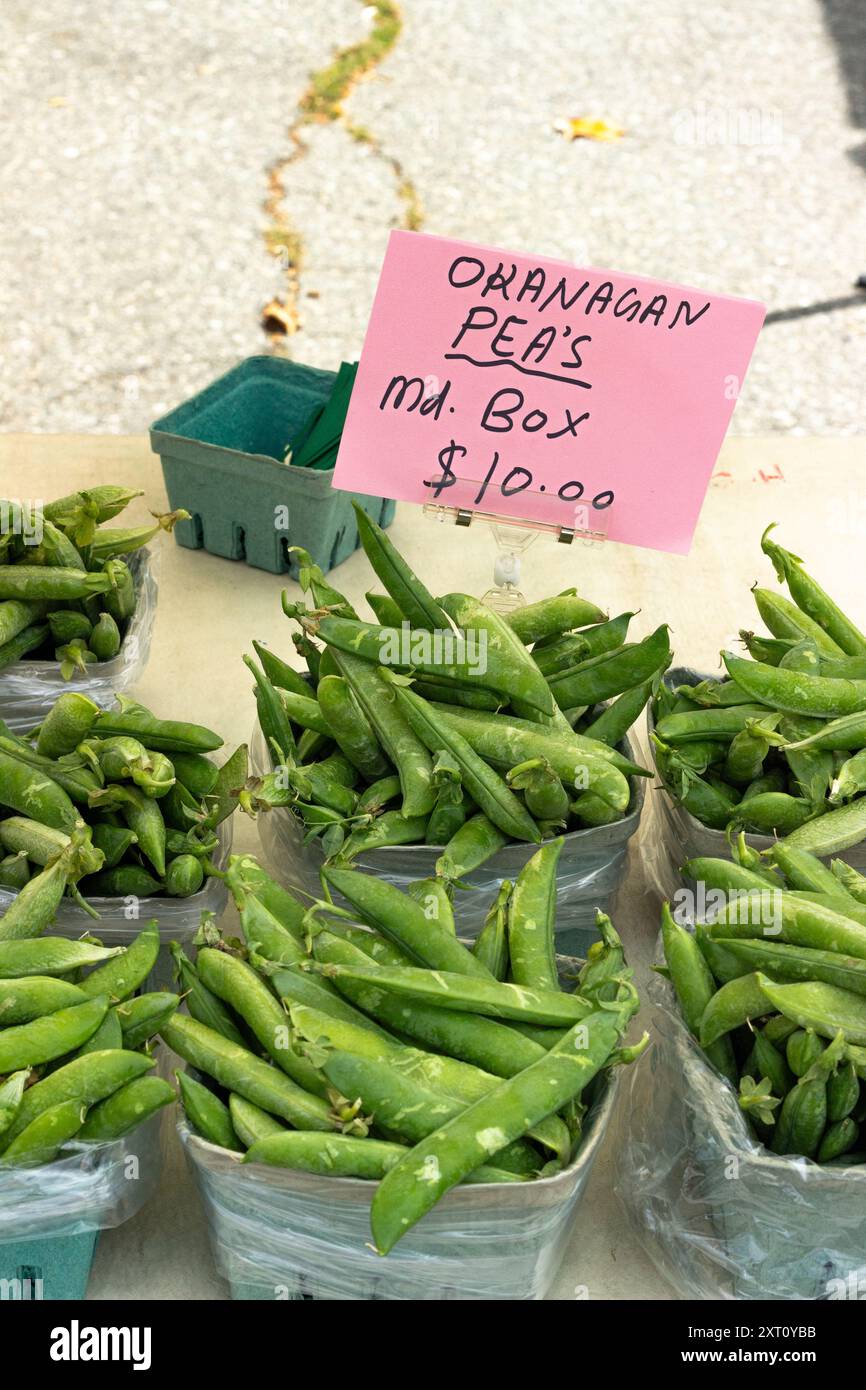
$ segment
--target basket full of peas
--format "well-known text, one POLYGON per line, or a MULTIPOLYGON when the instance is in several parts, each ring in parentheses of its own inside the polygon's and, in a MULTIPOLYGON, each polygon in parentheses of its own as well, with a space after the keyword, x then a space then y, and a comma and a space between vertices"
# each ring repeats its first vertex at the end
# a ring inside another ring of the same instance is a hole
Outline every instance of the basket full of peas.
POLYGON ((322 864, 356 864, 400 886, 434 875, 471 888, 460 924, 466 934, 477 933, 502 881, 514 877, 544 839, 564 835, 558 882, 560 944, 573 951, 593 941, 596 907, 605 908, 622 874, 627 844, 639 821, 646 770, 634 762, 626 736, 671 660, 668 632, 664 624, 640 642, 627 641, 631 612, 611 618, 572 591, 503 615, 462 592, 434 598, 382 530, 357 508, 362 547, 385 591, 366 595, 376 621, 366 621, 303 553, 299 579, 307 604, 283 596, 284 612, 296 625, 294 645, 309 669, 306 677, 261 643, 253 643, 257 659, 245 658, 254 678, 258 720, 253 746, 255 778, 242 795, 242 808, 257 816, 269 860, 288 885, 315 894, 322 864))
POLYGON ((26 729, 42 716, 65 688, 86 693, 103 705, 136 680, 147 662, 157 600, 155 558, 149 544, 163 531, 170 532, 185 513, 173 512, 153 517, 153 522, 133 527, 108 526, 142 491, 111 484, 75 492, 47 503, 34 501, 0 501, 0 689, 4 719, 13 729, 26 729))
POLYGON ((327 868, 323 881, 352 906, 342 910, 326 899, 305 906, 248 857, 233 856, 225 872, 240 914, 241 941, 205 927, 194 964, 177 952, 187 1011, 175 1013, 160 1030, 163 1041, 188 1064, 178 1076, 185 1115, 179 1129, 207 1211, 215 1257, 236 1298, 541 1298, 556 1274, 573 1215, 611 1114, 618 1069, 640 1057, 649 1038, 630 1045, 623 1041, 639 1003, 619 938, 608 919, 600 917, 601 940, 584 964, 554 955, 555 878, 561 841, 537 849, 515 883, 503 889, 481 935, 470 945, 458 937, 449 888, 441 879, 417 883, 410 894, 355 868, 327 868))
POLYGON ((658 686, 649 713, 649 729, 658 771, 667 794, 662 812, 665 835, 671 855, 726 854, 725 833, 745 831, 750 845, 764 850, 777 838, 824 859, 837 854, 858 868, 866 868, 866 637, 805 570, 801 559, 774 541, 768 527, 761 544, 790 596, 756 586, 752 592, 767 634, 740 631, 747 656, 723 651, 724 679, 703 679, 687 671, 673 672, 658 686))
POLYGON ((658 993, 660 1038, 653 1057, 656 1076, 651 1095, 635 1098, 631 1135, 624 1139, 627 1201, 637 1212, 649 1251, 684 1296, 795 1299, 848 1298, 863 1266, 863 1232, 866 1216, 866 1148, 866 877, 840 860, 828 865, 782 838, 760 855, 740 835, 733 843, 734 858, 698 857, 684 866, 707 906, 690 932, 665 905, 661 933, 666 983, 658 993))

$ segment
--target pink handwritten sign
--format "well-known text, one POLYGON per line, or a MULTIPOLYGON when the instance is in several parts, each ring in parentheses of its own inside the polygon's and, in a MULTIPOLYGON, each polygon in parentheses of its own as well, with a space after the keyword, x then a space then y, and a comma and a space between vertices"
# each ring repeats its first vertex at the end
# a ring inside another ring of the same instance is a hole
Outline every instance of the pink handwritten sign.
POLYGON ((754 301, 710 294, 669 283, 397 230, 390 236, 336 465, 336 487, 415 502, 433 501, 605 533, 611 539, 670 552, 687 553, 714 465, 764 317, 765 307, 754 301))

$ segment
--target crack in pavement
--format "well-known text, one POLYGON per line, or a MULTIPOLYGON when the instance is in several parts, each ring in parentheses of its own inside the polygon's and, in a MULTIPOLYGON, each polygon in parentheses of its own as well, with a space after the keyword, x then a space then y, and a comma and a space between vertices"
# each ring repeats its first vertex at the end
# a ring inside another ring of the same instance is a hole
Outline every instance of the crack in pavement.
POLYGON ((350 120, 342 105, 360 81, 375 70, 396 45, 402 29, 402 14, 394 0, 373 0, 364 7, 371 20, 370 33, 360 41, 337 51, 329 63, 311 74, 308 87, 298 101, 297 114, 287 133, 292 147, 288 155, 274 162, 267 170, 268 193, 263 206, 268 219, 264 234, 267 251, 281 262, 285 278, 284 297, 271 300, 261 313, 262 327, 274 351, 284 350, 286 340, 303 328, 299 307, 304 250, 304 236, 285 207, 288 200, 287 177, 291 167, 311 152, 302 132, 308 126, 328 124, 340 126, 359 147, 364 147, 387 166, 393 178, 397 197, 403 207, 402 228, 418 231, 423 222, 423 210, 419 194, 400 160, 388 152, 372 130, 350 120))

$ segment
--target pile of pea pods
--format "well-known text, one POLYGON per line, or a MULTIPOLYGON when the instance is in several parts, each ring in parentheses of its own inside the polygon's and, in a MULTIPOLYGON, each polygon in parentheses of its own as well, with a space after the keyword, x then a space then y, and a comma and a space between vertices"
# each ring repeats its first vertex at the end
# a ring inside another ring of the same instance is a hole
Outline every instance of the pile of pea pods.
POLYGON ((722 652, 727 678, 669 688, 659 685, 653 701, 655 754, 659 773, 670 794, 704 825, 714 829, 732 828, 786 837, 792 845, 823 857, 849 849, 866 836, 866 637, 803 568, 801 560, 772 540, 769 526, 762 539, 762 548, 789 589, 790 597, 757 586, 752 592, 769 635, 740 631, 749 658, 722 652))
POLYGON ((649 775, 617 749, 671 661, 668 632, 664 624, 640 643, 626 642, 631 612, 611 619, 573 590, 502 616, 477 599, 459 592, 435 599, 377 525, 356 506, 360 541, 386 592, 366 595, 377 621, 367 623, 301 551, 300 583, 312 607, 283 598, 284 612, 300 626, 293 640, 309 669, 309 681, 259 642, 253 643, 259 661, 244 658, 254 677, 259 722, 274 770, 246 789, 242 804, 249 813, 289 805, 302 821, 307 838, 320 838, 327 858, 349 862, 360 852, 391 845, 440 846, 440 872, 452 878, 471 872, 509 841, 538 843, 561 832, 613 823, 624 816, 631 800, 630 775, 649 775))
POLYGON ((217 826, 234 810, 247 773, 247 750, 242 745, 219 770, 207 755, 222 746, 222 738, 200 725, 156 718, 146 707, 120 695, 118 710, 104 711, 84 694, 68 691, 61 695, 29 738, 16 735, 0 721, 0 887, 19 893, 10 911, 40 930, 50 924, 64 892, 93 916, 99 915, 88 905, 87 898, 145 898, 160 894, 187 898, 201 889, 218 845, 217 826))
POLYGON ((383 880, 348 867, 326 867, 322 882, 351 905, 348 911, 323 900, 307 907, 272 880, 250 856, 232 856, 225 873, 240 915, 243 940, 224 939, 210 922, 202 926, 194 965, 177 946, 173 950, 188 1012, 177 1012, 161 1029, 161 1038, 200 1075, 178 1073, 187 1122, 197 1135, 238 1155, 238 1162, 376 1180, 370 1215, 375 1249, 385 1255, 448 1191, 461 1183, 516 1183, 555 1173, 570 1164, 580 1148, 584 1118, 610 1066, 636 1060, 649 1039, 624 1047, 621 1041, 639 1004, 619 939, 608 919, 599 914, 600 937, 583 967, 561 977, 554 951, 555 875, 562 842, 559 838, 538 849, 513 884, 504 883, 481 934, 470 949, 457 936, 449 886, 437 877, 417 882, 405 893, 383 880))
POLYGON ((839 859, 826 866, 819 858, 783 839, 761 854, 748 846, 742 833, 732 842, 734 860, 701 856, 688 862, 682 872, 699 886, 709 909, 697 922, 694 935, 676 922, 667 904, 663 909, 662 936, 666 965, 684 1020, 717 1070, 739 1091, 740 1104, 759 1139, 780 1155, 801 1155, 823 1163, 866 1163, 860 1130, 866 1115, 866 877, 839 859))
POLYGON ((161 530, 170 531, 178 520, 188 518, 187 512, 174 512, 155 517, 154 524, 132 528, 109 527, 103 524, 119 515, 142 492, 113 484, 74 493, 44 504, 0 503, 4 518, 0 533, 0 672, 26 657, 32 660, 56 659, 64 679, 87 672, 87 666, 115 658, 136 607, 135 583, 126 556, 148 544, 161 530))
POLYGON ((45 1165, 71 1151, 70 1146, 110 1143, 126 1136, 176 1097, 170 1083, 150 1073, 154 1064, 148 1046, 179 1004, 178 996, 169 992, 139 992, 155 963, 161 942, 156 922, 144 929, 127 948, 105 948, 92 938, 75 941, 37 934, 12 908, 0 920, 0 1100, 0 1168, 45 1165))

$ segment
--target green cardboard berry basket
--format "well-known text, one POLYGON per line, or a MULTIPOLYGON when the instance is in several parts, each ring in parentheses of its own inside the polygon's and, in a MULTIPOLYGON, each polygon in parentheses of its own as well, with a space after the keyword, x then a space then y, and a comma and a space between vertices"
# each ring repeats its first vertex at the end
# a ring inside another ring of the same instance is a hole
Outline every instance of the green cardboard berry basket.
POLYGON ((151 446, 161 459, 170 508, 189 510, 192 519, 178 523, 173 534, 180 545, 237 560, 274 573, 297 573, 297 565, 287 553, 288 546, 304 546, 324 572, 333 568, 351 555, 360 542, 351 502, 356 499, 371 518, 386 527, 394 517, 393 501, 341 491, 332 487, 333 471, 295 467, 284 462, 287 447, 303 439, 313 415, 329 399, 337 374, 273 356, 260 355, 246 359, 197 394, 151 425, 151 446))

